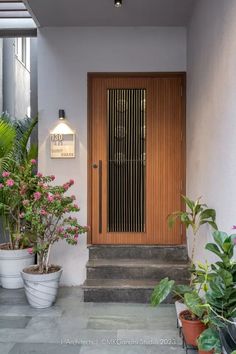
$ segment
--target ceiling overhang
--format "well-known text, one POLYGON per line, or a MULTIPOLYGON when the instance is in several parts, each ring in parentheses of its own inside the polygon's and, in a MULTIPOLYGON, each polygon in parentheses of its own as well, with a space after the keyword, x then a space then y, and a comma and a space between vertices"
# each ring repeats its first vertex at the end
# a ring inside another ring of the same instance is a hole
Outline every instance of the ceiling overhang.
POLYGON ((117 9, 114 5, 114 0, 23 0, 38 26, 47 27, 98 26, 186 26, 190 18, 196 0, 123 0, 123 5, 117 9))
POLYGON ((2 37, 23 36, 36 35, 37 33, 36 25, 28 9, 23 1, 19 0, 0 0, 0 36, 2 37))

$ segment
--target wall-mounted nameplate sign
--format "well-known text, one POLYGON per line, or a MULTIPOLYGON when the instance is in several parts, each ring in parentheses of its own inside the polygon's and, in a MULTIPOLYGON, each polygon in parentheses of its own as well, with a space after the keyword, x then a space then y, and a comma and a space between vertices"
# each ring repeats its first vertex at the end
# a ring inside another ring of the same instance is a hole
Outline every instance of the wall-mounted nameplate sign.
POLYGON ((59 158, 57 159, 64 158, 75 158, 75 133, 71 133, 61 134, 50 133, 51 147, 51 158, 59 158))

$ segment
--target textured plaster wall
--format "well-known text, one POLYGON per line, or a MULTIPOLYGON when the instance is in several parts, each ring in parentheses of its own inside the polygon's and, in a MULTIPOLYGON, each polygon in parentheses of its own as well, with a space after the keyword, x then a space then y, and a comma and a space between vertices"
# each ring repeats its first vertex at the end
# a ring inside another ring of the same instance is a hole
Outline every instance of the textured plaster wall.
MULTIPOLYGON (((236 26, 235 22, 236 6, 236 0, 198 0, 188 31, 187 52, 187 193, 192 199, 202 195, 204 200, 210 206, 217 210, 217 220, 220 229, 231 232, 232 225, 236 223, 236 26)), ((204 227, 198 240, 196 259, 203 260, 209 257, 209 253, 203 250, 206 241, 211 239, 211 235, 207 227, 204 227)), ((191 234, 189 233, 190 240, 189 245, 190 250, 192 243, 191 234)))
MULTIPOLYGON (((79 216, 81 223, 86 224, 87 216, 87 72, 131 72, 186 71, 186 29, 181 27, 131 28, 103 28, 43 28, 39 30, 38 47, 38 73, 39 105, 39 168, 42 172, 56 175, 59 184, 72 177, 76 182, 73 192, 78 199, 81 210, 79 216), (49 153, 49 131, 54 128, 57 123, 58 108, 65 108, 68 121, 72 129, 76 130, 77 137, 76 152, 76 158, 72 160, 51 160, 49 153)), ((85 278, 85 267, 88 256, 85 236, 82 236, 77 247, 70 247, 61 242, 55 246, 52 256, 52 261, 63 265, 64 271, 62 279, 62 284, 73 285, 81 284, 85 278)))

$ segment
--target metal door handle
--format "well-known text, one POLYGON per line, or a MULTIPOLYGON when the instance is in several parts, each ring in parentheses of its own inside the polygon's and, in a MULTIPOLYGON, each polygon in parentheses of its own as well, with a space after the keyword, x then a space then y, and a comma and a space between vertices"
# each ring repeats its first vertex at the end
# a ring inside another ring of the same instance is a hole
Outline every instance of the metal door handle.
POLYGON ((99 160, 98 168, 99 170, 98 169, 99 175, 99 232, 101 235, 102 231, 102 160, 99 160))
POLYGON ((92 164, 92 168, 97 169, 98 169, 98 228, 100 235, 102 232, 102 160, 99 160, 98 164, 94 163, 92 164))

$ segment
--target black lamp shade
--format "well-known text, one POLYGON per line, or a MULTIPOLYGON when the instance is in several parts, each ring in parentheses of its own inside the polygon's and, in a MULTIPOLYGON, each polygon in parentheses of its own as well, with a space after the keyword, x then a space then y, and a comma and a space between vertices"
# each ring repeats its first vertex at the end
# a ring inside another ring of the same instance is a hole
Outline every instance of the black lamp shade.
POLYGON ((65 110, 63 109, 59 109, 59 118, 60 120, 64 120, 65 118, 65 110))

